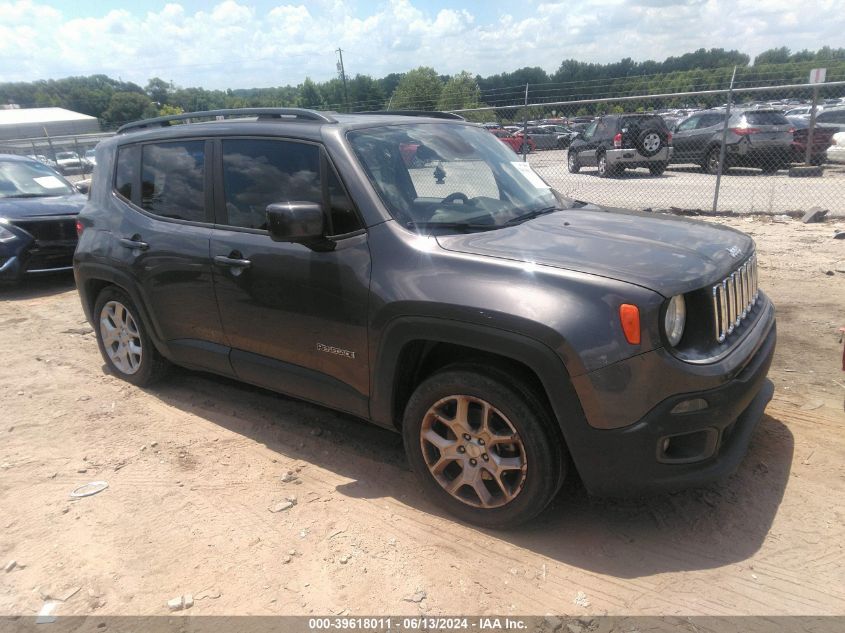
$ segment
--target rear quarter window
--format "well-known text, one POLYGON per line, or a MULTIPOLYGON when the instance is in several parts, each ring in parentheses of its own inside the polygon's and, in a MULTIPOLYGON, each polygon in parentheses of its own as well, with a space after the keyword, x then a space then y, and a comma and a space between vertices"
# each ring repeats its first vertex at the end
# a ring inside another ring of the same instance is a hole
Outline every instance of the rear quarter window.
POLYGON ((119 147, 117 155, 115 177, 113 187, 114 191, 124 198, 129 201, 133 201, 133 192, 140 164, 140 147, 135 145, 119 147))
POLYGON ((745 115, 745 119, 749 125, 788 125, 789 123, 788 119, 782 113, 776 112, 747 112, 745 115))

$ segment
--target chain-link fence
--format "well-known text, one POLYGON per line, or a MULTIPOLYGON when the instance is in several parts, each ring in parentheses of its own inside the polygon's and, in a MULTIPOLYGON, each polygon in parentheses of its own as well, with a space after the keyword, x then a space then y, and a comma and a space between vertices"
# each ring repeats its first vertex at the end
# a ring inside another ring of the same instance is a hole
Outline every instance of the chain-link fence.
POLYGON ((741 74, 723 77, 726 86, 671 92, 653 92, 669 83, 650 78, 651 94, 637 94, 637 82, 614 94, 614 85, 594 86, 523 86, 523 93, 487 95, 487 101, 499 100, 496 105, 452 111, 484 124, 504 142, 515 148, 547 182, 569 197, 610 206, 780 214, 822 207, 834 215, 845 215, 845 81, 783 84, 770 77, 743 78, 741 74))
POLYGON ((4 140, 0 141, 0 154, 24 155, 38 160, 50 166, 67 176, 84 176, 91 173, 96 165, 96 161, 93 150, 100 141, 111 136, 112 132, 105 133, 59 136, 46 136, 30 138, 4 140))

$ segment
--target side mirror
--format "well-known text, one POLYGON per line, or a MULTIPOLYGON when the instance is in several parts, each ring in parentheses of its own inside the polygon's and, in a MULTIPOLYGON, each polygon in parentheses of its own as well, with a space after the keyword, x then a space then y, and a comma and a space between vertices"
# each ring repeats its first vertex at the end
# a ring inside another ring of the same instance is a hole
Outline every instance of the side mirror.
POLYGON ((270 236, 273 241, 284 242, 307 243, 324 238, 325 224, 323 209, 320 204, 308 202, 292 201, 294 202, 276 203, 266 206, 267 225, 270 236))
POLYGON ((83 180, 83 181, 76 182, 74 186, 77 191, 82 194, 88 194, 90 189, 90 180, 83 180))

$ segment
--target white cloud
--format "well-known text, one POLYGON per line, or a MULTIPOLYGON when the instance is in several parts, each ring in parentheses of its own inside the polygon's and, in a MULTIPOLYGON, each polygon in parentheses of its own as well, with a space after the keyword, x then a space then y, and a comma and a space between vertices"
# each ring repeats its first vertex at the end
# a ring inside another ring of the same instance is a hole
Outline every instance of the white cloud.
POLYGON ((0 75, 5 80, 25 81, 76 74, 102 73, 143 84, 154 75, 181 85, 213 88, 267 86, 301 82, 306 75, 322 81, 335 75, 335 48, 342 46, 348 73, 382 75, 428 64, 444 74, 467 70, 485 75, 535 65, 553 72, 564 58, 607 63, 625 57, 659 60, 703 47, 735 48, 752 55, 770 47, 787 46, 794 50, 838 44, 845 24, 840 0, 820 0, 795 7, 794 0, 603 0, 571 2, 544 1, 525 11, 518 2, 505 12, 453 8, 427 12, 423 0, 388 0, 369 15, 356 15, 354 5, 335 0, 281 4, 269 10, 259 10, 244 0, 224 0, 203 11, 190 12, 178 3, 167 4, 160 10, 139 14, 129 9, 105 11, 92 17, 78 18, 36 0, 0 1, 0 75))

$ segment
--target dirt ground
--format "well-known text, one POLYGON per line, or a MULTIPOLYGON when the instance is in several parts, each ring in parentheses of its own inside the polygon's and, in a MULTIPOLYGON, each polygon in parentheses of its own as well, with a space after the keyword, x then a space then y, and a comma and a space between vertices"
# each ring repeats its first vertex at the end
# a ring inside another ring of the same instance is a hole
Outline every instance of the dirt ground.
POLYGON ((845 378, 837 329, 845 324, 845 241, 831 238, 844 221, 814 225, 749 218, 729 221, 757 239, 763 286, 779 310, 779 344, 771 375, 778 390, 737 473, 725 482, 700 490, 630 501, 591 500, 576 482, 567 484, 552 506, 528 527, 508 532, 486 531, 457 523, 424 498, 406 465, 399 436, 352 418, 224 379, 177 369, 164 384, 143 391, 106 374, 92 333, 84 318, 71 277, 44 279, 0 295, 0 566, 16 560, 16 567, 0 574, 0 614, 35 615, 47 597, 64 597, 55 614, 147 615, 167 613, 167 600, 189 592, 196 600, 190 614, 498 614, 545 615, 845 614, 845 378), (95 480, 107 480, 109 488, 96 496, 71 501, 69 491, 95 480), (281 512, 269 511, 290 495, 297 504, 281 512), (296 472, 296 481, 281 483, 288 470, 296 472))

